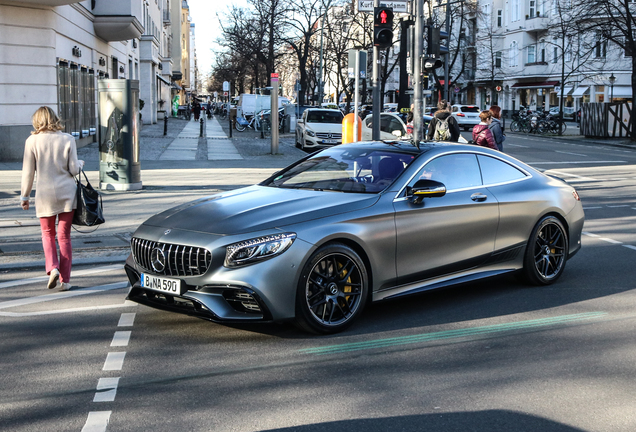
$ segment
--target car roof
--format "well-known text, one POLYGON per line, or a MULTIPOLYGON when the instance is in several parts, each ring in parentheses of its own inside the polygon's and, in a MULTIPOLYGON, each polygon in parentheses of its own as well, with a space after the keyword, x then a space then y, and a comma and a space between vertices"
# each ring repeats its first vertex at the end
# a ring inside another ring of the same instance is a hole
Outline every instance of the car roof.
POLYGON ((358 148, 371 150, 392 151, 396 151, 413 154, 419 154, 438 149, 445 150, 451 149, 460 151, 463 150, 474 152, 477 148, 481 150, 484 148, 475 145, 446 142, 421 142, 418 148, 409 141, 387 141, 363 141, 338 145, 337 148, 358 148))
POLYGON ((304 111, 312 111, 329 112, 334 112, 342 114, 342 112, 338 109, 320 108, 316 107, 318 108, 309 108, 304 111))

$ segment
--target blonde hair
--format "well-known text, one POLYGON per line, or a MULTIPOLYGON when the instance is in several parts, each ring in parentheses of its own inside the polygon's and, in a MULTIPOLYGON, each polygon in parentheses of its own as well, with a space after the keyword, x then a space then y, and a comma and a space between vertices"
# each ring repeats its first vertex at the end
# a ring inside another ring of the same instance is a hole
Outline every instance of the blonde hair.
POLYGON ((59 131, 65 129, 60 120, 52 109, 46 106, 42 106, 36 110, 32 117, 32 123, 35 130, 30 133, 33 134, 38 134, 44 132, 54 132, 59 131))
POLYGON ((492 115, 490 111, 486 110, 482 111, 481 111, 479 116, 481 120, 482 121, 484 122, 492 118, 492 115))

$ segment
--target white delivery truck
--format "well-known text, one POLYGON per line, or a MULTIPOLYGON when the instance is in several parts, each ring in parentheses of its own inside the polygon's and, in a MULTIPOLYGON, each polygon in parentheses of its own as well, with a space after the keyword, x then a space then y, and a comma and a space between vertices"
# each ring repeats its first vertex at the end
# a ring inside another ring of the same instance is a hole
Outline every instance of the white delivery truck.
MULTIPOLYGON (((262 110, 271 108, 271 95, 240 94, 237 107, 238 109, 237 115, 252 116, 262 110)), ((290 103, 289 99, 285 97, 279 96, 278 101, 279 108, 290 103)))

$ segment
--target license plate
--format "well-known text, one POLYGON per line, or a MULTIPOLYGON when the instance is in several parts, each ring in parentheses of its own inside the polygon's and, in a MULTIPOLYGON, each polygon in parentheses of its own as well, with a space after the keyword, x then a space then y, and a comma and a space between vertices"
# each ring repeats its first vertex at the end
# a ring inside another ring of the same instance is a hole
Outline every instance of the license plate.
POLYGON ((321 142, 324 144, 336 144, 338 141, 337 140, 329 139, 325 139, 321 142))
POLYGON ((141 286, 145 288, 150 289, 168 294, 175 295, 181 295, 182 293, 181 280, 161 277, 142 273, 141 275, 140 282, 141 286))

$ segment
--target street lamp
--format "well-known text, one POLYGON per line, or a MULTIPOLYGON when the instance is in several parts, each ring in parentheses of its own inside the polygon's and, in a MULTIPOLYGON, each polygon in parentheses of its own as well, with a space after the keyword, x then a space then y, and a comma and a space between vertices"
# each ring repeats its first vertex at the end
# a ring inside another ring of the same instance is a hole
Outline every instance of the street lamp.
MULTIPOLYGON (((322 16, 322 20, 320 38, 320 55, 319 60, 318 83, 318 88, 319 106, 322 106, 324 89, 323 84, 323 37, 324 29, 325 17, 328 12, 330 6, 331 0, 329 0, 325 6, 325 11, 322 16)), ((319 16, 322 12, 322 5, 319 10, 319 16)))
POLYGON ((613 101, 613 89, 616 78, 612 73, 609 78, 610 86, 611 90, 610 103, 614 102, 613 101))

